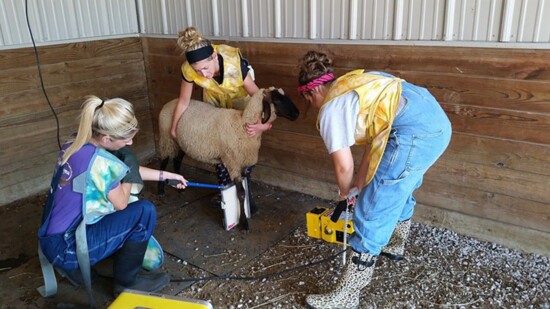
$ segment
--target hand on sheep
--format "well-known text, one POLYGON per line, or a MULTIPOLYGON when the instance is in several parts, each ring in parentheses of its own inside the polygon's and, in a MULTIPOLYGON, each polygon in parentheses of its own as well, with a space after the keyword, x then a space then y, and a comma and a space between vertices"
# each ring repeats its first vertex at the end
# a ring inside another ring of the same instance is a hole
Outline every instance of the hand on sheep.
POLYGON ((172 138, 177 139, 177 126, 175 126, 171 128, 170 134, 172 138))
POLYGON ((256 123, 252 124, 245 124, 245 128, 246 132, 249 137, 253 137, 262 132, 264 132, 268 130, 272 127, 271 123, 268 122, 264 124, 262 124, 260 119, 258 116, 256 119, 256 123))

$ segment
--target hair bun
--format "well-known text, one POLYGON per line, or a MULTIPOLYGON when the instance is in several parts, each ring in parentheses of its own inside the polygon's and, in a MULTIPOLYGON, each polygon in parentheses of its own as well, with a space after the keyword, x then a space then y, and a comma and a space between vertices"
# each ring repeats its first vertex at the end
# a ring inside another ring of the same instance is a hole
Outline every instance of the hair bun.
POLYGON ((178 36, 177 43, 184 53, 190 49, 194 49, 193 47, 199 44, 203 39, 199 31, 194 27, 190 27, 178 32, 178 36))

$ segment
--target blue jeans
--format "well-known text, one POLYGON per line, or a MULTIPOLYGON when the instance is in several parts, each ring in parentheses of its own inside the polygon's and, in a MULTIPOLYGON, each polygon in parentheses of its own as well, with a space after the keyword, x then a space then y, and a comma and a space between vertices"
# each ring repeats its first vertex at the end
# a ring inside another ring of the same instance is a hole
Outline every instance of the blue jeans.
MULTIPOLYGON (((121 248, 125 242, 143 242, 148 241, 152 234, 156 223, 156 210, 154 205, 146 200, 139 200, 128 205, 124 210, 115 212, 105 216, 99 221, 91 225, 87 226, 86 232, 89 251, 90 265, 94 265, 110 256, 121 248)), ((77 259, 75 235, 76 228, 81 220, 76 220, 70 228, 64 233, 45 236, 40 237, 40 244, 45 255, 54 267, 58 267, 64 269, 75 269, 79 268, 77 259)))
POLYGON ((383 246, 387 244, 398 222, 407 220, 412 217, 416 201, 412 193, 422 184, 423 177, 426 172, 444 152, 450 141, 452 131, 450 122, 445 113, 432 95, 424 88, 403 81, 402 96, 407 100, 407 104, 394 120, 388 142, 379 166, 371 183, 362 189, 354 208, 353 224, 355 232, 350 239, 350 244, 355 251, 379 255, 383 246))

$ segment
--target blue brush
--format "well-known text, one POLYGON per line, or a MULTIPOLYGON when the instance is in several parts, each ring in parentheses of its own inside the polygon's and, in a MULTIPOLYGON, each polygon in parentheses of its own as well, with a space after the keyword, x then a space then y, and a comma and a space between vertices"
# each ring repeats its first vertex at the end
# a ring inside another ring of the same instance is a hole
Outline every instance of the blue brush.
MULTIPOLYGON (((208 188, 213 189, 223 189, 224 187, 225 186, 218 185, 208 184, 192 182, 187 182, 187 186, 192 187, 208 188)), ((164 181, 167 185, 174 186, 179 184, 181 182, 180 181, 173 179, 168 179, 164 181)))

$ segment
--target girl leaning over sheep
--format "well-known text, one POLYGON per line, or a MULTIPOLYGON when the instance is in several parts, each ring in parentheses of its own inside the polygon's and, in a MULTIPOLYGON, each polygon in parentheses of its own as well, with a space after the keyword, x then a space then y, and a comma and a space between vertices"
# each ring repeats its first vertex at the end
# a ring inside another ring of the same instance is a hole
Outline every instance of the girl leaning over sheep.
MULTIPOLYGON (((177 44, 183 51, 187 61, 181 66, 182 76, 179 99, 173 114, 171 132, 172 138, 176 137, 177 123, 188 106, 193 90, 193 83, 203 87, 203 101, 221 108, 230 108, 243 109, 246 96, 251 96, 259 90, 254 81, 253 71, 247 60, 243 58, 238 48, 221 44, 215 45, 201 35, 195 27, 189 27, 179 33, 177 44)), ((271 123, 262 124, 260 120, 260 114, 255 124, 246 124, 246 131, 249 137, 254 137, 259 133, 271 129, 271 123)), ((216 169, 220 185, 226 185, 231 182, 227 169, 221 164, 217 164, 216 169)), ((251 166, 245 172, 245 176, 250 177, 251 166)))

